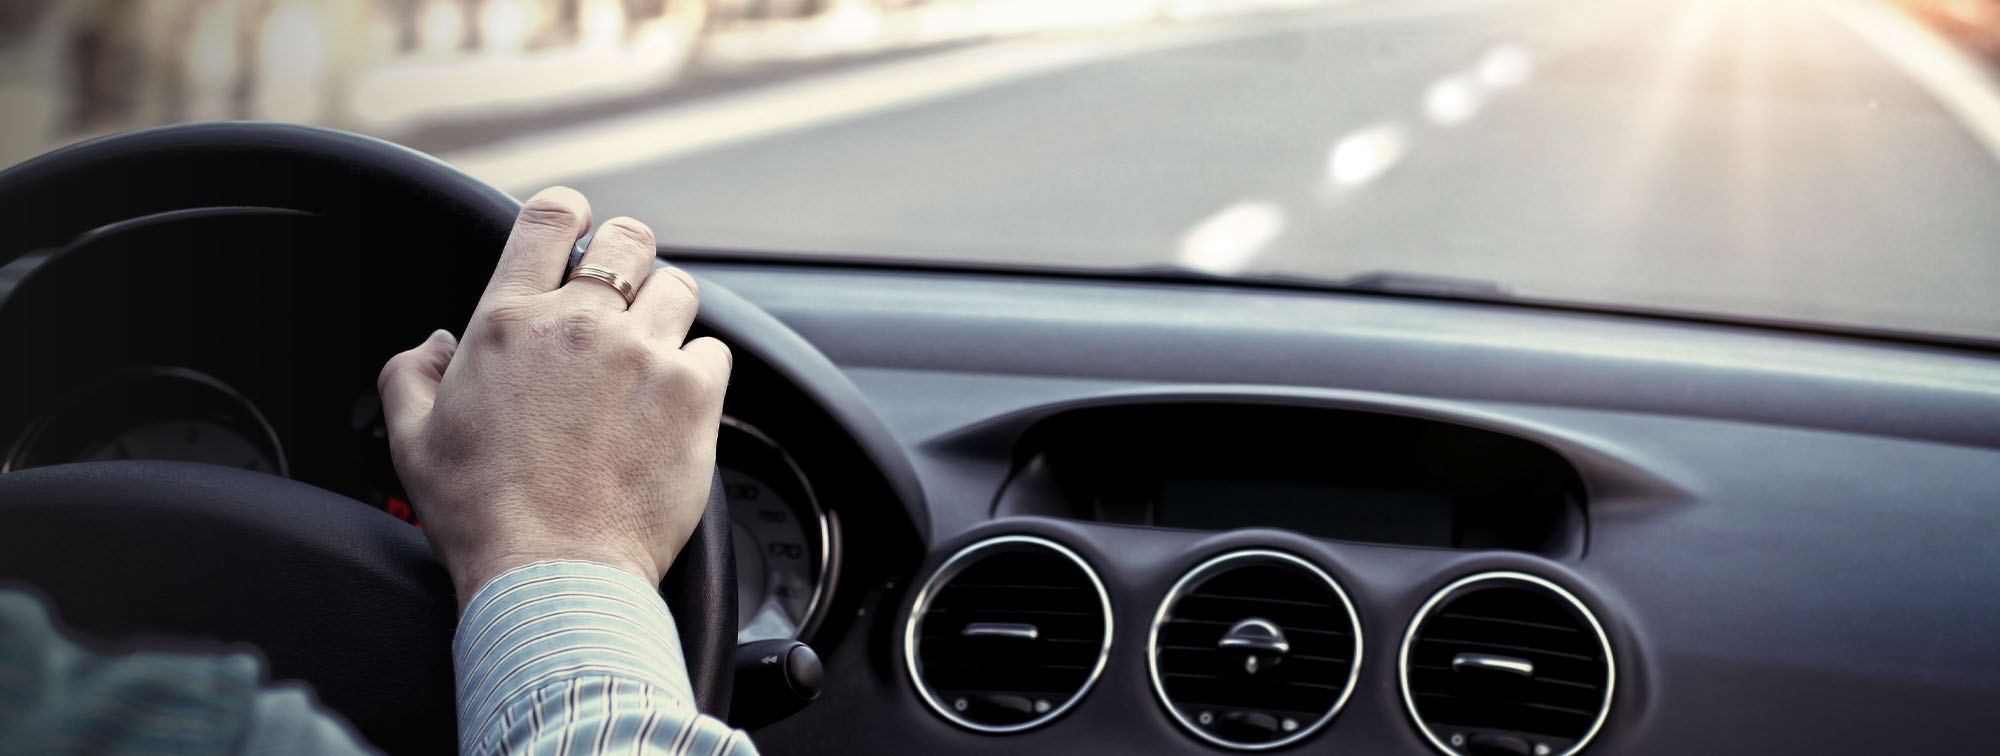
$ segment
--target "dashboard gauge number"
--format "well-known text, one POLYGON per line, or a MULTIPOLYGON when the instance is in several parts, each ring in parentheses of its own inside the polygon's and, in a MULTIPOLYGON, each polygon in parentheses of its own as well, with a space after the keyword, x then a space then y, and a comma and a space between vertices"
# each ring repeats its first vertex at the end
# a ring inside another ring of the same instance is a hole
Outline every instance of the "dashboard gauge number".
POLYGON ((808 560, 807 531, 787 502, 766 490, 761 482, 740 471, 724 467, 721 474, 729 497, 738 570, 739 636, 756 639, 793 637, 808 613, 816 567, 808 560))
POLYGON ((795 638, 810 628, 822 593, 829 547, 826 522, 804 477, 778 447, 759 432, 733 419, 726 420, 718 444, 719 472, 731 515, 732 545, 737 566, 739 642, 795 638))

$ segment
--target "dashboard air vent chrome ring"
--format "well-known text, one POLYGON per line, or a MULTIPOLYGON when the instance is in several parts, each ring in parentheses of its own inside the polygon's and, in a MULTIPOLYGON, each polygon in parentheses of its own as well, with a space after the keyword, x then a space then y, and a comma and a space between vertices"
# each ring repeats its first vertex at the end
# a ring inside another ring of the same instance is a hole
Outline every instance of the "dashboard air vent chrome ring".
POLYGON ((1399 686, 1406 711, 1427 741, 1446 756, 1465 756, 1480 750, 1482 741, 1538 756, 1573 756, 1589 744, 1608 718, 1616 680, 1616 666, 1610 641, 1597 617, 1573 593, 1546 579, 1522 572, 1496 571, 1465 576, 1441 588, 1420 607, 1404 635, 1397 664, 1399 686))
POLYGON ((956 725, 983 733, 1012 733, 1038 727, 1064 714, 1083 698, 1100 676, 1108 660, 1113 634, 1113 616, 1107 591, 1098 575, 1082 557, 1055 541, 1028 535, 1005 535, 982 540, 957 551, 926 580, 916 596, 904 629, 904 654, 907 670, 920 697, 933 711, 956 725))
POLYGON ((1362 629, 1354 605, 1340 585, 1320 567, 1293 554, 1264 548, 1226 552, 1198 564, 1172 586, 1156 611, 1148 637, 1147 662, 1155 695, 1173 719, 1189 732, 1211 744, 1241 750, 1268 750, 1297 743, 1335 719, 1355 689, 1362 660, 1362 629))

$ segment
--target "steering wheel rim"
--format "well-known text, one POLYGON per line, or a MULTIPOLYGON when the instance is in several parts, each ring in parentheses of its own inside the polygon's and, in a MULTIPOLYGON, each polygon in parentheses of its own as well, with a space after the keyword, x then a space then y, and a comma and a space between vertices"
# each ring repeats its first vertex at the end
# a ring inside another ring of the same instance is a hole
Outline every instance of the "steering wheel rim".
MULTIPOLYGON (((385 229, 449 225, 486 250, 488 264, 498 253, 519 208, 519 201, 430 157, 387 142, 331 130, 296 125, 225 123, 172 126, 97 139, 53 152, 0 173, 0 206, 31 222, 10 229, 10 247, 0 248, 0 265, 34 249, 58 248, 93 230, 127 220, 198 208, 229 207, 279 208, 349 218, 365 208, 369 222, 385 229)), ((726 504, 719 485, 713 487, 709 510, 665 584, 675 614, 699 708, 717 716, 726 716, 735 642, 735 593, 726 504)), ((373 741, 411 723, 355 721, 373 741)), ((0 497, 0 519, 15 513, 17 496, 0 497)), ((447 580, 444 595, 430 598, 454 606, 447 580)), ((436 649, 448 671, 450 657, 442 645, 436 649)), ((256 640, 222 630, 217 636, 256 640)), ((0 531, 23 533, 23 529, 0 527, 0 531)))

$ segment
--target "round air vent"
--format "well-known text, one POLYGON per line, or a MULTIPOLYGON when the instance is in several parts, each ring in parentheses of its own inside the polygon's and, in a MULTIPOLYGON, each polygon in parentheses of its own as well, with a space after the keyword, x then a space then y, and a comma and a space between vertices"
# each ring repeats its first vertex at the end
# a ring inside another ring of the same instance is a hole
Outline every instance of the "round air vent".
POLYGON ((1584 748, 1600 728, 1609 711, 1616 671, 1609 642, 1599 622, 1574 595, 1545 579, 1519 572, 1493 572, 1469 576, 1447 585, 1425 603, 1410 624, 1400 651, 1399 673, 1405 706, 1425 737, 1440 750, 1450 755, 1519 754, 1526 756, 1567 756, 1584 748))
POLYGON ((1099 578, 1077 554, 1054 542, 1031 536, 1013 535, 982 540, 956 553, 934 573, 919 591, 904 633, 905 658, 911 678, 925 702, 947 720, 979 732, 1013 732, 1033 728, 1061 715, 1083 697, 1105 667, 1112 636, 1112 616, 1108 596, 1099 578))
POLYGON ((1298 741, 1324 725, 1338 713, 1354 688, 1362 652, 1361 629, 1351 601, 1326 572, 1299 557, 1271 550, 1245 550, 1217 556, 1194 568, 1174 585, 1156 613, 1147 646, 1154 691, 1173 718, 1196 736, 1220 746, 1250 750, 1275 748, 1298 741))

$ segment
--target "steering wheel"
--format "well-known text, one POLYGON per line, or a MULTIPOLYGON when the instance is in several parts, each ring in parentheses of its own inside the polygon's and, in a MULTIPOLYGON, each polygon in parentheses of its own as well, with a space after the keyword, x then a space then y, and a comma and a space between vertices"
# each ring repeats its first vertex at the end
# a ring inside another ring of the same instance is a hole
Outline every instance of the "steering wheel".
MULTIPOLYGON (((322 703, 344 715, 370 742, 390 752, 449 752, 456 742, 451 645, 457 608, 449 578, 416 528, 361 502, 286 478, 215 466, 160 462, 91 462, 0 474, 0 581, 19 581, 47 595, 66 624, 94 633, 144 633, 250 642, 263 652, 274 676, 310 681, 322 703)), ((0 265, 34 249, 62 249, 114 224, 171 213, 219 208, 294 211, 429 241, 413 250, 431 273, 461 271, 465 285, 452 287, 466 317, 509 232, 518 201, 434 159, 390 143, 335 131, 292 125, 227 123, 168 127, 103 138, 53 152, 0 173, 0 203, 12 218, 0 248, 0 265)), ((736 590, 727 505, 718 477, 700 525, 662 586, 674 611, 698 705, 706 713, 726 717, 736 641, 736 590)))

